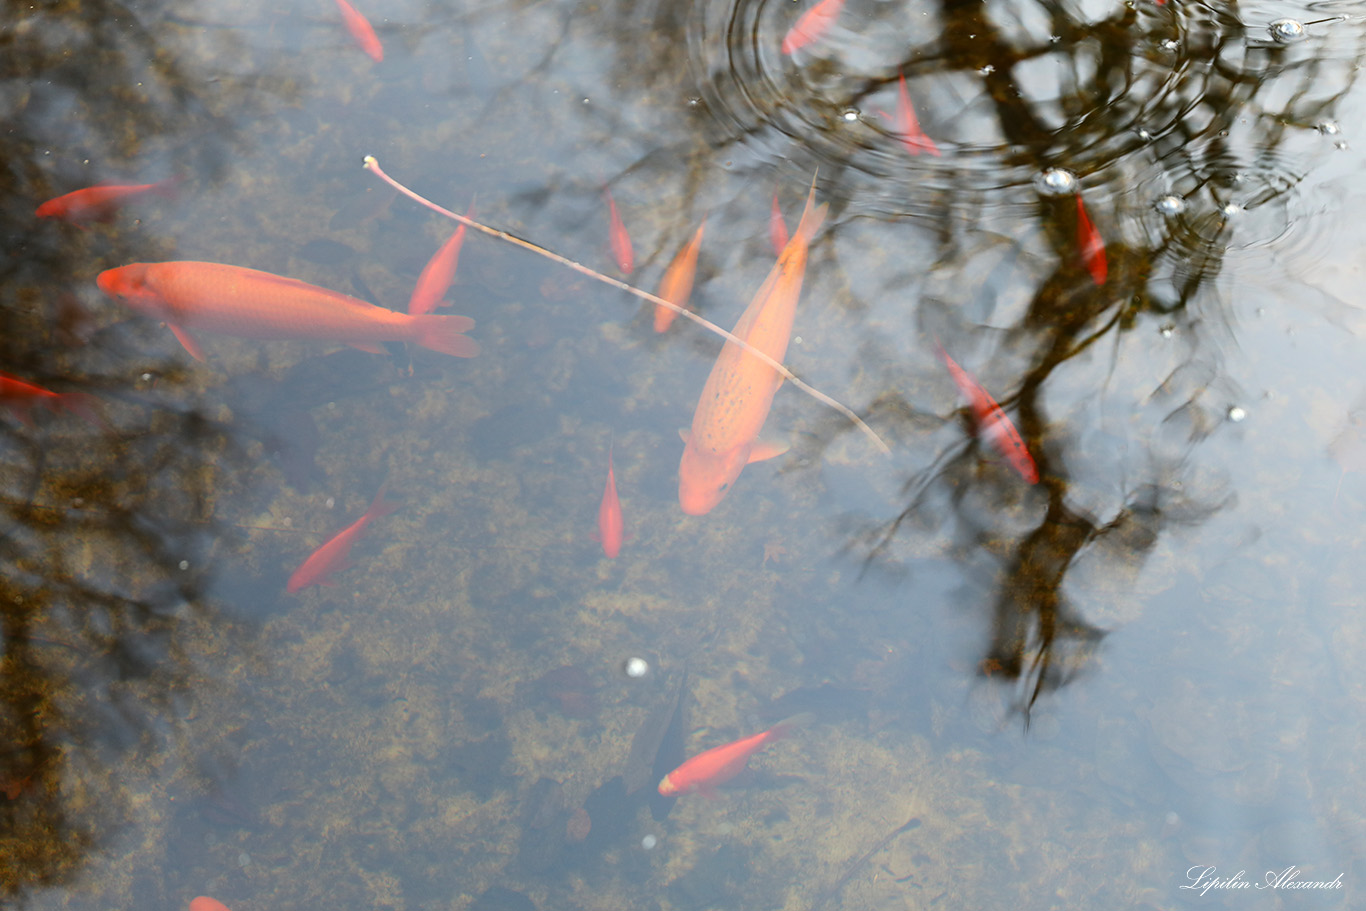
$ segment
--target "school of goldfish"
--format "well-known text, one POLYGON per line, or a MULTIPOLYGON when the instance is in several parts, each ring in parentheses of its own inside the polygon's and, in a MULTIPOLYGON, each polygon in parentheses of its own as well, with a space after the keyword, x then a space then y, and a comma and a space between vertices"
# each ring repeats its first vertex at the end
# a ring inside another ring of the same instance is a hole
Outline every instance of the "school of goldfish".
MULTIPOLYGON (((296 339, 339 343, 382 354, 384 343, 404 343, 454 357, 478 356, 479 344, 467 335, 475 321, 461 315, 438 315, 455 280, 467 228, 462 223, 435 252, 417 280, 405 314, 291 278, 232 264, 186 261, 128 264, 100 272, 94 281, 101 292, 139 314, 163 322, 191 358, 206 361, 200 334, 253 339, 296 339)), ((782 363, 791 337, 811 249, 827 217, 827 203, 817 204, 814 181, 795 229, 789 236, 775 189, 768 226, 776 261, 734 326, 733 334, 748 346, 725 342, 699 395, 678 467, 678 502, 684 514, 701 517, 724 501, 747 465, 783 454, 788 444, 761 436, 783 376, 753 353, 757 350, 782 363)), ((1030 445, 998 403, 936 340, 936 353, 966 406, 975 435, 996 449, 1026 484, 1041 479, 1030 445)), ((668 774, 658 785, 659 794, 710 793, 740 772, 755 753, 810 720, 798 716, 754 735, 701 752, 668 774)), ((180 176, 152 184, 100 184, 66 193, 37 206, 35 216, 78 224, 111 220, 121 208, 153 195, 168 195, 182 188, 180 176)), ((309 554, 287 578, 287 593, 334 584, 333 576, 349 568, 352 548, 375 522, 397 509, 381 486, 366 512, 309 554)), ((0 402, 19 420, 31 424, 35 408, 99 421, 96 399, 82 392, 55 392, 11 374, 0 372, 0 402)), ((658 283, 658 298, 689 310, 706 227, 705 217, 670 261, 658 283)), ((610 444, 595 536, 607 558, 617 558, 627 538, 613 461, 614 447, 610 444)), ((940 148, 922 129, 903 73, 897 75, 892 134, 908 155, 942 156, 940 148)), ((838 22, 845 0, 820 0, 803 12, 781 41, 781 53, 790 56, 822 40, 838 22)), ((1098 287, 1107 281, 1106 247, 1079 194, 1075 199, 1078 260, 1098 287)), ((633 245, 617 202, 604 185, 608 246, 620 275, 629 276, 637 269, 633 245)), ((374 27, 346 0, 336 0, 343 23, 358 48, 378 64, 385 58, 374 27)), ((658 334, 669 331, 677 311, 657 305, 652 325, 658 334)), ((220 902, 202 895, 190 902, 190 911, 228 911, 220 902)))

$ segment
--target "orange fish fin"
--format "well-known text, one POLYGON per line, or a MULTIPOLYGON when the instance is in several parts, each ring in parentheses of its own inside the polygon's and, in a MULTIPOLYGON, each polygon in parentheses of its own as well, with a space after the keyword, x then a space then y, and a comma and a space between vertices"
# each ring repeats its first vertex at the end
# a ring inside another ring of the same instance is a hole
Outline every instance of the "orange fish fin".
POLYGON ((756 441, 751 448, 748 459, 747 464, 770 459, 784 454, 790 450, 790 444, 782 441, 756 441))
POLYGON ((190 335, 188 331, 177 325, 169 322, 168 326, 174 335, 192 357, 202 362, 206 360, 205 356, 202 349, 196 340, 190 335))
POLYGON ((374 354, 386 354, 387 352, 385 348, 379 344, 374 342, 347 342, 348 345, 359 350, 374 354))
POLYGON ((478 355, 480 348, 476 341, 462 334, 474 327, 475 321, 465 316, 453 315, 423 315, 412 318, 417 325, 418 331, 417 344, 428 349, 458 357, 473 357, 478 355))
POLYGON ((690 438, 690 428, 679 428, 678 433, 681 440, 686 444, 690 438))

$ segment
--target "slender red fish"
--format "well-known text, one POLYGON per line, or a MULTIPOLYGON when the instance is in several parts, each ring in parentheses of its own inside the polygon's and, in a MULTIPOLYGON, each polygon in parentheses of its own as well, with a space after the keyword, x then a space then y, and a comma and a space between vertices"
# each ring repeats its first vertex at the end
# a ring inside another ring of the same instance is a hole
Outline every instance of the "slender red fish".
POLYGON ((845 0, 822 0, 806 11, 785 35, 781 45, 782 54, 788 55, 820 38, 831 27, 838 17, 845 0))
POLYGON ((212 898, 204 896, 194 898, 190 903, 188 911, 231 911, 225 905, 212 898))
POLYGON ((629 275, 633 271, 634 257, 631 241, 610 191, 604 187, 604 193, 609 209, 609 236, 611 248, 618 267, 624 275, 629 275))
POLYGON ((306 559, 287 581, 286 592, 293 593, 312 585, 330 586, 334 584, 328 577, 333 573, 347 569, 352 565, 349 560, 351 548, 361 538, 370 522, 392 513, 398 508, 384 499, 386 487, 382 486, 368 509, 361 517, 331 538, 306 559))
MULTIPOLYGON (((449 238, 432 257, 424 268, 410 298, 408 313, 415 316, 429 313, 440 306, 455 277, 466 229, 465 224, 460 224, 449 238)), ((474 218, 474 202, 466 212, 466 217, 474 218)))
MULTIPOLYGON (((705 217, 691 240, 679 250, 668 267, 656 295, 680 307, 686 307, 692 289, 697 261, 706 221, 705 217)), ((677 311, 655 304, 653 328, 658 333, 665 332, 677 316, 677 311)))
POLYGON ((383 353, 382 341, 404 341, 457 357, 473 357, 480 351, 477 342, 461 334, 474 326, 473 320, 463 316, 409 315, 382 308, 331 290, 265 272, 224 264, 181 261, 161 263, 137 263, 101 272, 96 281, 101 290, 147 316, 163 320, 192 356, 203 361, 204 353, 190 331, 200 329, 239 337, 261 339, 309 339, 339 341, 373 353, 383 353))
POLYGON ((8 373, 0 372, 0 405, 7 407, 15 417, 27 425, 32 425, 32 408, 40 406, 56 413, 64 410, 83 417, 92 423, 98 423, 94 406, 95 399, 86 393, 58 393, 28 382, 8 373))
POLYGON ((658 792, 665 796, 680 795, 696 791, 713 797, 717 786, 733 778, 745 768, 751 756, 769 744, 785 736, 796 727, 811 722, 815 716, 805 713, 785 720, 765 731, 706 751, 689 759, 665 776, 658 785, 658 792))
POLYGON ((601 542, 605 555, 609 558, 617 558, 623 541, 624 524, 615 484, 612 457, 612 450, 609 446, 609 462, 606 483, 598 514, 598 533, 595 538, 601 542))
POLYGON ((376 62, 381 62, 383 58, 383 49, 380 41, 366 17, 357 10, 346 0, 336 0, 345 25, 357 46, 376 62))
POLYGON ((940 357, 944 362, 961 394, 968 401, 978 433, 984 436, 1001 452, 1020 475, 1030 484, 1038 483, 1039 477, 1035 463, 1018 431, 994 399, 936 343, 940 357))
POLYGON ((47 201, 36 209, 35 216, 42 218, 59 218, 75 223, 96 220, 108 220, 120 206, 127 202, 149 195, 170 195, 179 184, 182 178, 175 177, 156 183, 133 185, 102 184, 74 191, 47 201))
POLYGON ((917 155, 922 151, 938 158, 941 154, 935 143, 922 131, 908 92, 904 76, 902 74, 899 78, 897 114, 895 122, 895 130, 903 144, 911 155, 917 155))
POLYGON ((1077 194, 1076 199, 1078 221, 1077 232, 1078 245, 1081 251, 1082 260, 1096 286, 1103 285, 1107 278, 1108 270, 1105 247, 1100 234, 1089 218, 1081 196, 1077 194))
POLYGON ((778 192, 775 188, 772 203, 769 226, 770 240, 775 254, 780 256, 789 239, 789 234, 778 201, 778 192))

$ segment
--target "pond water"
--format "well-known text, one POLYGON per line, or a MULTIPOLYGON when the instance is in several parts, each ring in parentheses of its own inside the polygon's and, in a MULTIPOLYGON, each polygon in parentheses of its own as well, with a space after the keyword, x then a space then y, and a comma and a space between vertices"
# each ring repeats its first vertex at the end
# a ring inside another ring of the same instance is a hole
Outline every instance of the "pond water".
POLYGON ((1366 863, 1363 509, 1366 505, 1366 232, 1362 228, 1366 21, 1357 2, 827 0, 782 50, 811 2, 365 2, 383 57, 367 55, 334 2, 55 2, 9 5, 1 15, 6 192, 0 371, 71 398, 0 394, 4 566, 0 642, 0 893, 30 909, 181 909, 207 895, 238 911, 312 907, 410 909, 1259 908, 1356 906, 1366 863), (785 365, 859 415, 890 451, 791 382, 777 391, 762 437, 791 448, 747 467, 705 515, 679 508, 680 440, 724 343, 685 319, 656 334, 649 302, 548 258, 471 229, 443 312, 472 317, 480 355, 461 359, 396 340, 358 352, 326 332, 195 332, 205 360, 194 360, 167 326, 100 291, 98 274, 133 263, 200 261, 264 270, 404 312, 419 274, 456 225, 396 192, 361 165, 366 155, 422 196, 647 292, 706 218, 691 306, 729 330, 775 266, 774 212, 794 231, 809 189, 829 211, 812 240, 785 365), (663 771, 797 714, 805 721, 712 794, 656 795, 663 771), (285 586, 312 552, 363 515, 379 490, 398 510, 375 518, 322 587, 285 586), (41 203, 83 187, 167 182, 85 221, 34 216, 41 203), (614 560, 594 538, 610 455, 626 533, 614 560), (629 276, 611 239, 608 190, 635 252, 629 276))

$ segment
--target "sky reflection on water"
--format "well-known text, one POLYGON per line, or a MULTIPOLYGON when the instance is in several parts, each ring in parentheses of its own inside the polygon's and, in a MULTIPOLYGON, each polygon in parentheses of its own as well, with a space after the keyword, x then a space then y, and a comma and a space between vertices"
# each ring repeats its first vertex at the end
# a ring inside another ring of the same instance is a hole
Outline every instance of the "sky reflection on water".
POLYGON ((694 4, 369 4, 385 56, 377 65, 353 45, 332 5, 56 4, 3 14, 7 264, 0 370, 49 388, 98 396, 99 417, 0 414, 6 567, 0 629, 0 888, 37 908, 180 907, 204 893, 239 911, 328 903, 350 907, 1017 907, 1053 894, 1068 905, 1240 907, 1247 895, 1181 889, 1192 867, 1345 882, 1312 900, 1346 908, 1364 867, 1359 590, 1361 254, 1360 64, 1366 28, 1351 4, 848 2, 827 34, 789 57, 778 48, 802 4, 694 4), (778 392, 765 434, 792 442, 786 457, 749 466, 710 515, 682 516, 677 498, 678 439, 721 343, 684 321, 656 337, 648 305, 482 235, 467 238, 452 296, 484 351, 468 362, 398 345, 382 356, 322 343, 202 336, 207 362, 193 362, 168 331, 101 296, 94 275, 134 261, 204 260, 265 269, 401 310, 422 267, 454 226, 385 190, 360 164, 367 153, 422 194, 570 258, 614 275, 603 189, 609 187, 636 247, 634 284, 652 290, 676 250, 707 217, 693 304, 729 328, 773 264, 768 218, 774 194, 790 228, 813 176, 831 215, 815 240, 786 362, 799 376, 857 410, 894 449, 884 458, 842 418, 788 386, 778 392), (648 801, 660 766, 809 710, 818 721, 764 752, 717 800, 648 801), (317 545, 356 518, 384 482, 399 511, 374 523, 336 586, 285 595, 285 579, 317 545), (35 220, 39 202, 98 181, 147 182, 183 175, 177 194, 128 204, 107 225, 35 220), (935 345, 977 377, 1019 428, 1042 477, 1029 486, 977 429, 935 345), (629 539, 612 562, 591 539, 610 445, 629 539), (900 78, 940 156, 911 155, 895 129, 900 78), (1085 258, 1078 197, 1105 246, 1103 282, 1085 258), (1283 16, 1316 23, 1288 44, 1267 29, 1283 16), (1040 192, 1048 168, 1074 174, 1073 192, 1040 192))

